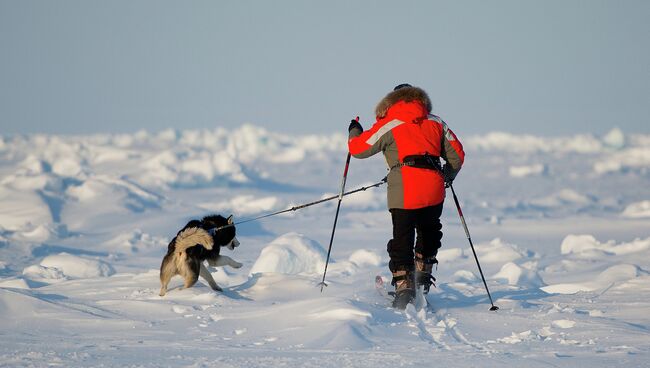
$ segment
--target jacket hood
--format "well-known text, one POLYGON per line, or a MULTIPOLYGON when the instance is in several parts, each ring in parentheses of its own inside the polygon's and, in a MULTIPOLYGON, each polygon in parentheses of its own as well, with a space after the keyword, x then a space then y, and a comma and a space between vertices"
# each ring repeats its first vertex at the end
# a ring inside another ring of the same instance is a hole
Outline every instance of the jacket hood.
POLYGON ((380 101, 376 107, 375 112, 377 118, 384 118, 390 108, 399 101, 410 102, 416 101, 421 103, 430 114, 432 110, 432 105, 429 97, 425 91, 418 87, 405 87, 391 92, 380 101))

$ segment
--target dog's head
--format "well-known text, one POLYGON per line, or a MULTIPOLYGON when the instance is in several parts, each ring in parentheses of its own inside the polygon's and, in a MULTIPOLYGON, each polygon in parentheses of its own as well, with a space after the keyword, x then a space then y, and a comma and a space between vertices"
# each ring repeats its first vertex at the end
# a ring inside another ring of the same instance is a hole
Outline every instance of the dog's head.
POLYGON ((236 237, 236 229, 234 225, 233 216, 231 215, 227 218, 220 215, 211 215, 204 217, 201 221, 206 229, 210 229, 210 234, 212 235, 215 246, 227 246, 230 250, 234 250, 240 244, 236 237))

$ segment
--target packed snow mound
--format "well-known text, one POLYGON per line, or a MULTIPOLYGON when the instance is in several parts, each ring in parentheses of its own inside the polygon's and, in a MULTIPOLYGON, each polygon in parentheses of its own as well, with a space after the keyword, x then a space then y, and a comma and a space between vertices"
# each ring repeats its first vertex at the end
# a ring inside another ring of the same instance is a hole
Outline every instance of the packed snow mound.
POLYGON ((576 323, 575 321, 563 319, 564 320, 556 320, 552 321, 552 326, 558 328, 565 329, 569 329, 575 327, 576 323))
POLYGON ((361 249, 352 253, 349 258, 349 261, 360 267, 369 265, 370 266, 379 266, 381 263, 381 256, 371 250, 361 249))
MULTIPOLYGON (((138 150, 148 152, 140 157, 136 163, 142 169, 130 173, 130 177, 143 185, 156 188, 193 188, 254 183, 260 177, 265 177, 264 172, 253 167, 257 162, 280 164, 288 164, 301 161, 308 157, 327 158, 333 150, 343 150, 346 146, 346 138, 342 133, 329 136, 308 135, 297 139, 286 135, 269 132, 262 128, 246 124, 235 130, 220 128, 212 130, 188 130, 180 131, 168 130, 158 133, 139 132, 133 135, 121 135, 105 136, 100 140, 103 146, 112 144, 119 147, 122 152, 126 150, 138 150)), ((123 161, 127 159, 118 152, 108 152, 104 149, 101 155, 103 161, 108 157, 113 161, 123 161)))
POLYGON ((245 125, 235 130, 217 128, 213 130, 191 130, 179 131, 169 130, 158 133, 142 131, 132 134, 98 135, 84 137, 68 136, 46 136, 42 135, 22 136, 2 140, 9 157, 21 159, 18 172, 24 174, 49 174, 57 176, 84 179, 100 166, 107 168, 122 166, 130 169, 125 175, 142 185, 152 188, 185 187, 199 187, 233 183, 249 183, 257 178, 256 170, 250 168, 250 164, 259 161, 285 163, 297 162, 304 159, 307 155, 327 157, 332 150, 342 150, 347 145, 344 134, 325 136, 306 136, 298 140, 282 134, 271 133, 259 127, 245 125))
POLYGON ((522 135, 500 132, 493 132, 488 134, 480 136, 472 136, 463 140, 466 147, 483 151, 503 151, 517 153, 556 152, 594 153, 602 150, 604 145, 602 141, 593 135, 578 135, 570 137, 549 138, 545 138, 529 135, 522 135))
POLYGON ((628 218, 650 218, 650 200, 645 200, 643 201, 637 202, 629 204, 624 210, 621 215, 628 218))
POLYGON ((54 267, 47 267, 40 265, 33 265, 28 267, 23 270, 23 276, 28 279, 41 282, 52 283, 58 282, 66 279, 66 276, 62 270, 58 268, 54 267))
POLYGON ((0 288, 22 289, 30 289, 29 285, 27 283, 24 279, 18 278, 12 278, 10 279, 0 280, 0 288))
POLYGON ((596 278, 576 283, 570 283, 556 284, 543 287, 541 289, 547 293, 568 294, 574 294, 580 292, 586 292, 603 289, 613 286, 614 284, 634 279, 642 275, 647 275, 647 272, 641 270, 638 266, 630 264, 619 264, 610 267, 596 276, 596 278))
POLYGON ((581 154, 608 153, 617 150, 623 150, 628 146, 644 146, 647 135, 640 134, 628 136, 618 128, 614 128, 601 137, 591 134, 581 134, 572 136, 556 137, 541 137, 530 135, 524 135, 501 132, 494 132, 479 136, 470 136, 463 140, 465 146, 469 149, 474 149, 482 151, 501 151, 517 153, 574 153, 581 154))
POLYGON ((133 210, 138 211, 150 207, 157 207, 162 197, 135 184, 122 179, 117 179, 102 175, 98 175, 87 179, 78 185, 74 185, 67 188, 66 193, 69 197, 82 202, 91 202, 102 197, 109 197, 115 202, 124 203, 124 206, 133 210))
POLYGON ((12 239, 20 241, 23 241, 35 243, 41 243, 53 237, 64 235, 66 234, 65 226, 59 226, 49 223, 45 223, 34 226, 31 222, 26 223, 20 231, 16 232, 12 235, 12 239))
MULTIPOLYGON (((358 210, 377 210, 386 208, 386 193, 380 190, 367 189, 367 190, 358 192, 352 195, 346 196, 344 201, 346 209, 347 208, 358 210)), ((375 182, 363 182, 358 185, 357 188, 366 187, 377 183, 375 182)), ((337 195, 338 193, 326 193, 320 198, 323 199, 337 195)))
MULTIPOLYGON (((497 263, 510 262, 518 259, 522 257, 535 257, 534 253, 529 251, 519 249, 516 245, 507 243, 498 238, 496 238, 488 243, 480 243, 475 248, 481 262, 490 263, 497 263)), ((472 257, 471 249, 464 249, 463 253, 465 257, 472 257)))
MULTIPOLYGON (((546 154, 550 153, 564 155, 571 154, 590 155, 598 157, 592 164, 593 170, 596 174, 604 174, 613 172, 632 171, 645 172, 650 166, 650 147, 647 135, 640 134, 626 135, 619 128, 615 128, 601 138, 591 134, 585 134, 561 137, 541 137, 529 135, 521 135, 499 132, 494 132, 484 135, 467 137, 463 139, 464 145, 468 151, 503 152, 522 154, 546 154)), ((519 167, 514 168, 509 173, 514 177, 526 176, 536 172, 540 167, 519 167)))
POLYGON ((19 188, 14 188, 8 185, 0 185, 0 203, 2 203, 2 211, 0 211, 0 224, 5 229, 14 231, 18 231, 32 228, 38 224, 44 224, 53 222, 51 211, 48 206, 47 200, 38 190, 34 190, 19 188))
MULTIPOLYGON (((373 346, 372 342, 367 339, 364 334, 365 328, 364 324, 358 322, 354 323, 348 323, 350 322, 341 325, 336 328, 325 330, 323 331, 327 331, 317 338, 309 342, 308 346, 317 349, 349 350, 354 349, 358 350, 371 348, 373 346)), ((360 318, 367 317, 363 315, 359 315, 360 318)), ((338 313, 340 311, 334 311, 338 313)))
POLYGON ((566 255, 572 254, 584 258, 590 258, 608 255, 624 255, 639 252, 650 249, 650 237, 645 239, 636 239, 632 242, 616 244, 613 240, 605 243, 601 243, 592 235, 568 235, 563 239, 561 246, 561 254, 566 255))
POLYGON ((170 240, 169 238, 155 236, 145 232, 140 229, 136 229, 128 233, 121 234, 110 240, 105 243, 110 249, 116 249, 133 253, 140 253, 152 251, 158 252, 161 250, 166 248, 170 240))
POLYGON ((155 187, 168 187, 189 188, 202 187, 222 183, 246 183, 251 181, 242 163, 232 155, 221 152, 213 152, 187 148, 166 150, 153 156, 142 163, 143 171, 132 174, 136 180, 144 185, 155 187))
POLYGON ((17 173, 25 175, 36 175, 46 173, 52 171, 51 165, 46 161, 39 158, 32 154, 28 154, 17 166, 17 173))
POLYGON ((472 283, 478 280, 478 278, 476 274, 470 271, 466 270, 458 270, 453 274, 452 279, 456 282, 468 283, 472 283))
POLYGON ((530 176, 544 175, 547 171, 546 165, 542 164, 533 164, 535 165, 511 166, 509 169, 509 173, 511 177, 520 178, 530 176))
POLYGON ((327 254, 321 245, 315 241, 310 239, 299 233, 291 232, 278 237, 262 250, 260 255, 253 266, 250 272, 252 274, 259 273, 306 274, 320 273, 324 268, 327 254))
POLYGON ((140 213, 158 209, 164 204, 164 198, 160 195, 151 191, 128 179, 115 177, 101 174, 103 175, 91 175, 85 180, 69 185, 61 195, 65 200, 65 204, 60 215, 67 224, 69 229, 75 231, 91 223, 98 218, 118 214, 125 215, 135 213, 140 213))
POLYGON ((570 205, 586 206, 595 202, 595 199, 589 196, 580 193, 572 189, 566 188, 560 190, 555 193, 548 196, 531 200, 530 203, 535 206, 547 208, 555 208, 570 205))
POLYGON ((604 155, 602 159, 597 161, 593 165, 593 170, 598 174, 605 174, 613 172, 630 171, 638 171, 645 172, 650 166, 650 146, 641 146, 639 147, 631 147, 620 150, 610 154, 604 155))
POLYGON ((436 257, 440 263, 447 263, 453 261, 454 261, 460 258, 466 258, 466 256, 461 248, 452 248, 446 249, 442 248, 444 249, 439 250, 437 255, 436 257))
POLYGON ((281 207, 282 202, 276 196, 267 196, 259 198, 252 195, 239 195, 224 201, 212 202, 207 202, 199 204, 199 206, 207 211, 225 213, 234 213, 245 216, 256 214, 263 212, 268 212, 281 207))
POLYGON ((626 139, 625 135, 620 128, 616 127, 611 130, 604 136, 602 140, 608 147, 615 149, 620 149, 624 147, 626 143, 626 139))
POLYGON ((509 262, 502 266, 499 272, 492 277, 492 278, 505 281, 509 285, 513 285, 527 287, 539 287, 545 284, 536 269, 536 265, 533 261, 520 266, 512 262, 509 262))
POLYGON ((50 173, 64 177, 83 177, 89 172, 88 163, 88 155, 89 151, 84 144, 68 137, 39 135, 34 135, 25 137, 15 137, 10 140, 7 145, 7 149, 11 152, 19 153, 18 157, 22 157, 22 163, 20 161, 18 173, 25 174, 35 174, 50 173))
MULTIPOLYGON (((45 258, 40 262, 40 266, 50 269, 51 268, 58 269, 64 275, 71 278, 85 278, 106 277, 114 274, 116 272, 111 265, 102 261, 73 255, 66 253, 61 253, 56 255, 52 255, 45 258)), ((32 268, 27 271, 32 273, 32 268)))

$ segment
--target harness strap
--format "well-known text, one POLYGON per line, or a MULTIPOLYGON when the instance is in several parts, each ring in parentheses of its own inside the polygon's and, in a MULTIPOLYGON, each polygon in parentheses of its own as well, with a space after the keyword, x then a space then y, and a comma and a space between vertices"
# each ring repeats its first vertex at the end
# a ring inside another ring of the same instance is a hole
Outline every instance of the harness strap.
POLYGON ((438 156, 429 155, 428 153, 424 155, 411 155, 404 157, 403 162, 397 164, 390 167, 390 170, 407 166, 418 168, 440 171, 443 171, 438 156))

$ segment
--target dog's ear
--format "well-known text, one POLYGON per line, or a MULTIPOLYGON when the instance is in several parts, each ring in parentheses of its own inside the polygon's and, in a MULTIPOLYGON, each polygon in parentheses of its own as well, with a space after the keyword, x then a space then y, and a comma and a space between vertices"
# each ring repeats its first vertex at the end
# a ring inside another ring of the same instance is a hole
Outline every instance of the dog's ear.
POLYGON ((232 225, 233 223, 233 215, 231 214, 227 219, 227 221, 228 225, 232 225))

